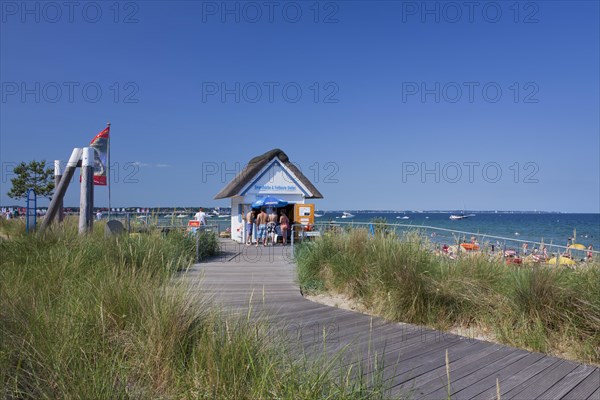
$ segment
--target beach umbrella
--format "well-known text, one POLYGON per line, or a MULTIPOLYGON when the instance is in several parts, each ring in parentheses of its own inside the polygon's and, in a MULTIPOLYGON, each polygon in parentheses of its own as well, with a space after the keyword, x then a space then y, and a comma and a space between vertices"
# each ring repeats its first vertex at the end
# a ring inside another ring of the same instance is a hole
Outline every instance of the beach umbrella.
POLYGON ((256 200, 253 204, 252 202, 252 208, 269 207, 275 207, 275 208, 287 206, 288 202, 272 196, 267 196, 267 197, 260 199, 256 200))
MULTIPOLYGON (((571 259, 566 257, 561 256, 560 258, 559 256, 558 263, 561 265, 574 265, 575 263, 576 262, 571 259)), ((554 257, 549 260, 548 259, 548 264, 552 265, 556 265, 557 263, 557 259, 558 258, 554 257)))
POLYGON ((569 249, 584 250, 586 249, 586 246, 582 244, 576 243, 574 243, 568 246, 569 249))

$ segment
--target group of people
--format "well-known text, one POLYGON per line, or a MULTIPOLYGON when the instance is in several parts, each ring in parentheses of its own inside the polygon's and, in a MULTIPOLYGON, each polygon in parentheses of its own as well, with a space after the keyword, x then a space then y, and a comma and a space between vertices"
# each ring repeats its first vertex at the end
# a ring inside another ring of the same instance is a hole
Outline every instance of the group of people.
POLYGON ((2 209, 0 215, 6 219, 9 220, 14 218, 18 218, 20 215, 19 210, 10 208, 11 209, 3 208, 2 209))
MULTIPOLYGON (((13 219, 17 219, 26 216, 27 212, 27 208, 17 208, 9 207, 11 208, 3 207, 0 210, 0 217, 8 220, 13 219)), ((42 217, 46 215, 47 209, 36 209, 34 214, 38 217, 42 217)))
POLYGON ((261 244, 268 247, 270 241, 272 245, 276 245, 276 239, 278 235, 277 229, 279 228, 283 245, 287 245, 287 239, 290 226, 290 222, 286 213, 283 209, 278 212, 275 208, 268 208, 268 214, 263 206, 260 211, 254 210, 249 211, 245 217, 247 237, 246 238, 246 245, 249 247, 252 243, 253 230, 256 226, 256 248, 261 244))

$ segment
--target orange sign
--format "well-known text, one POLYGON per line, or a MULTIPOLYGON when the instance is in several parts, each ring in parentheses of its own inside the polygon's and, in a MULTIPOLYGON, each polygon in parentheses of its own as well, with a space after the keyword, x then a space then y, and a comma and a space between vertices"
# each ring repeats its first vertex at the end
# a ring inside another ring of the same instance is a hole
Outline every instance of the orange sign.
POLYGON ((199 227, 200 225, 200 221, 198 220, 189 220, 188 223, 188 227, 199 227))
POLYGON ((314 225, 314 204, 294 204, 294 220, 296 224, 309 225, 314 225))

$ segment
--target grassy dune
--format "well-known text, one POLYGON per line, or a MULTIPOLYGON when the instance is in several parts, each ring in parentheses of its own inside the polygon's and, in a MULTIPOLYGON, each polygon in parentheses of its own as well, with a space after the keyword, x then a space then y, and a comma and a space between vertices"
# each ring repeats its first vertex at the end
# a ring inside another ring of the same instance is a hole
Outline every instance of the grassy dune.
POLYGON ((281 343, 263 334, 257 327, 221 314, 205 301, 197 290, 190 293, 183 284, 173 283, 173 274, 190 266, 195 255, 195 241, 176 232, 165 237, 159 233, 127 235, 116 238, 104 238, 102 224, 96 224, 94 233, 83 237, 76 234, 75 223, 68 223, 42 237, 26 236, 18 225, 4 221, 0 226, 0 322, 0 397, 42 399, 53 398, 127 398, 146 399, 197 398, 363 398, 378 397, 378 392, 340 374, 330 374, 333 365, 292 358, 281 343))
POLYGON ((328 291, 341 293, 359 301, 371 311, 391 320, 425 325, 444 330, 458 326, 490 332, 499 342, 532 350, 554 354, 588 363, 600 364, 600 265, 596 263, 579 269, 539 267, 517 267, 504 264, 485 255, 463 257, 453 261, 429 252, 430 245, 415 233, 400 237, 379 232, 373 239, 364 229, 355 229, 345 234, 327 234, 312 243, 302 246, 297 254, 299 279, 305 291, 319 292, 328 291))

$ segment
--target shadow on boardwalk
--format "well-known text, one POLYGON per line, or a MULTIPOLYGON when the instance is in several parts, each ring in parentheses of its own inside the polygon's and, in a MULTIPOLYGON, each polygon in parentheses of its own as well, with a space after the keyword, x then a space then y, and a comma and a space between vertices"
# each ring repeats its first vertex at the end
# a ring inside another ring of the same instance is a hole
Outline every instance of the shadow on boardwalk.
POLYGON ((600 399, 600 370, 594 367, 522 350, 407 324, 386 322, 379 318, 315 303, 305 299, 299 289, 290 247, 277 246, 269 247, 240 246, 230 241, 222 241, 221 254, 205 263, 197 264, 181 277, 193 285, 197 284, 227 311, 267 321, 272 332, 287 339, 296 350, 315 357, 343 354, 343 363, 361 366, 355 369, 368 377, 376 372, 380 379, 384 379, 390 397, 405 396, 430 399, 447 398, 446 351, 449 359, 451 397, 457 399, 497 399, 497 381, 502 399, 600 399))

